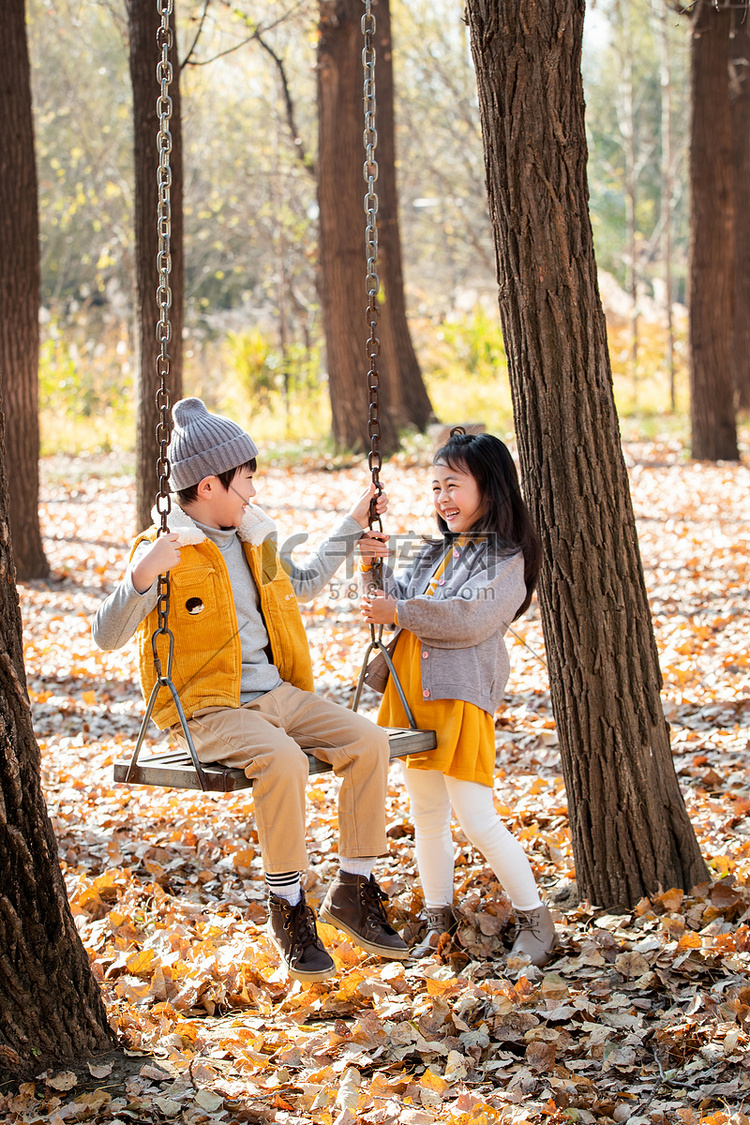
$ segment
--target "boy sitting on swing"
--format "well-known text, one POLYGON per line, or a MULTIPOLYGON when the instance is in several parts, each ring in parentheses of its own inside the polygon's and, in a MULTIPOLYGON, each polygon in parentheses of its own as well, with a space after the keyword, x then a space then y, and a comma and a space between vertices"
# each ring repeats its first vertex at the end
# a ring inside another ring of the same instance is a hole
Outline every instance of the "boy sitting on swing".
MULTIPOLYGON (((175 638, 175 682, 199 760, 241 768, 253 782, 254 808, 268 892, 269 932, 291 976, 304 981, 323 980, 336 970, 317 934, 314 913, 306 904, 299 873, 308 866, 305 842, 305 788, 308 775, 307 748, 332 767, 341 780, 338 804, 340 870, 321 905, 320 915, 371 954, 402 960, 409 948, 389 923, 382 903, 386 898, 371 874, 375 857, 386 852, 385 811, 389 746, 387 733, 354 712, 315 696, 309 648, 297 602, 311 599, 322 590, 343 561, 352 554, 367 525, 372 486, 302 568, 278 555, 272 521, 253 503, 257 448, 247 433, 233 421, 210 413, 200 399, 188 398, 175 403, 169 457, 177 504, 169 515, 169 534, 157 538, 155 526, 137 538, 125 577, 98 610, 93 625, 93 638, 102 650, 119 649, 135 632, 138 638, 141 685, 147 699, 155 682, 151 638, 157 626, 158 575, 170 571, 170 626, 175 638)), ((158 696, 152 717, 161 730, 180 723, 169 691, 158 696)), ((385 509, 385 496, 379 496, 378 511, 385 509)))

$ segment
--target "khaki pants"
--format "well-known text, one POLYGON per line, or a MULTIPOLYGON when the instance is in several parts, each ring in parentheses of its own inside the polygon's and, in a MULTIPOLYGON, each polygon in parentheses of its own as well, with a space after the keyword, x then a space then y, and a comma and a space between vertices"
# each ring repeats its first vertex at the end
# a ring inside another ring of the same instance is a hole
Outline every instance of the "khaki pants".
POLYGON ((303 750, 311 750, 316 758, 329 763, 341 781, 338 803, 339 855, 349 857, 379 856, 386 851, 385 810, 389 748, 387 733, 359 714, 286 683, 237 709, 225 708, 210 709, 192 718, 188 724, 198 757, 203 763, 220 762, 242 770, 252 779, 255 814, 264 868, 270 874, 304 870, 308 863, 306 847, 305 789, 308 776, 308 762, 303 750))

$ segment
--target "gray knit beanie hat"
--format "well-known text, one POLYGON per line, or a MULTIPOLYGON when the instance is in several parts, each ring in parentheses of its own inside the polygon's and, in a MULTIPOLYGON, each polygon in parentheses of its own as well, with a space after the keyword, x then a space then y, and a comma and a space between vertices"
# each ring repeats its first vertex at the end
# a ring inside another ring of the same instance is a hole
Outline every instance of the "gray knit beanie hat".
POLYGON ((180 491, 198 483, 204 478, 237 468, 258 456, 258 449, 248 434, 236 423, 226 418, 209 412, 201 399, 193 397, 180 400, 172 407, 173 429, 168 452, 171 468, 170 482, 174 491, 180 491))

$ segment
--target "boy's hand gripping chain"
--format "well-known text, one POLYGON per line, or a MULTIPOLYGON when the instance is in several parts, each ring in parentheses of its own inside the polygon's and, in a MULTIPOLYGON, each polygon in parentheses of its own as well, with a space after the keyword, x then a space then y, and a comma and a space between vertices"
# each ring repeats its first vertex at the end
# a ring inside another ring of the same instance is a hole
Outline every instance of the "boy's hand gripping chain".
MULTIPOLYGON (((159 123, 157 142, 159 161, 157 172, 158 197, 157 224, 158 241, 157 266, 159 278, 156 296, 160 313, 157 325, 157 339, 161 347, 157 358, 157 372, 159 379, 156 401, 160 416, 156 431, 159 447, 157 470, 159 485, 156 504, 160 517, 158 536, 169 534, 168 517, 171 510, 171 500, 169 487, 170 467, 168 452, 170 436, 170 399, 168 382, 170 370, 168 347, 172 334, 169 312, 172 301, 170 281, 171 263, 171 194, 172 174, 170 161, 172 138, 169 126, 172 112, 172 100, 168 91, 174 72, 169 57, 173 42, 171 22, 174 0, 156 0, 160 23, 156 38, 162 54, 155 71, 161 89, 156 104, 159 123)), ((151 638, 154 668, 156 677, 125 779, 127 783, 136 764, 159 691, 164 687, 170 691, 201 788, 207 790, 208 784, 198 759, 179 696, 172 679, 174 651, 174 636, 169 627, 170 595, 169 572, 158 576, 157 627, 151 638), (166 673, 162 668, 158 647, 159 637, 165 637, 167 641, 166 673)))
MULTIPOLYGON (((366 286, 368 298, 366 317, 369 332, 366 344, 366 352, 369 362, 368 377, 368 433, 370 440, 368 463, 376 492, 370 503, 368 528, 383 531, 383 524, 376 507, 378 497, 383 491, 379 476, 381 468, 379 402, 380 381, 378 363, 381 350, 377 332, 380 316, 378 297, 379 292, 377 211, 378 199, 375 184, 379 173, 375 153, 377 144, 376 113, 375 64, 376 53, 374 43, 376 23, 372 10, 372 0, 363 0, 365 10, 361 22, 364 44, 362 55, 363 70, 364 124, 363 140, 365 151, 363 175, 368 188, 364 198, 366 221, 365 237, 367 257, 366 272, 366 286)), ((371 640, 366 650, 352 706, 357 711, 371 654, 375 651, 382 651, 411 728, 416 729, 415 721, 387 648, 382 641, 383 625, 370 623, 371 640)), ((371 576, 375 588, 382 589, 383 560, 374 557, 371 568, 371 576)))

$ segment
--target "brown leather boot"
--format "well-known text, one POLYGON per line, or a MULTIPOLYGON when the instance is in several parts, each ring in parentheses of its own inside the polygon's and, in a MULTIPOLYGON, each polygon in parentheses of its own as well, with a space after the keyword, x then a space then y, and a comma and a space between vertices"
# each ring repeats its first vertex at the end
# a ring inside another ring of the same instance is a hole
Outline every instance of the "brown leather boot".
POLYGON ((364 876, 341 871, 332 884, 319 911, 321 920, 338 928, 368 953, 387 958, 404 959, 409 956, 409 949, 400 936, 389 924, 383 904, 389 898, 380 888, 372 876, 368 879, 364 876))
POLYGON ((293 906, 285 899, 270 893, 268 900, 269 916, 267 926, 267 932, 278 950, 290 976, 294 979, 308 982, 322 980, 335 974, 335 965, 317 935, 314 912, 306 903, 304 893, 299 903, 293 906))
POLYGON ((455 929, 455 919, 452 907, 447 905, 442 907, 432 908, 425 907, 424 914, 426 925, 426 932, 421 942, 411 950, 411 957, 417 958, 429 956, 435 952, 441 936, 445 933, 451 934, 455 929))
POLYGON ((525 911, 515 909, 516 929, 515 939, 510 956, 527 956, 535 966, 542 967, 551 960, 557 947, 557 938, 555 928, 548 908, 543 905, 531 910, 525 911))

